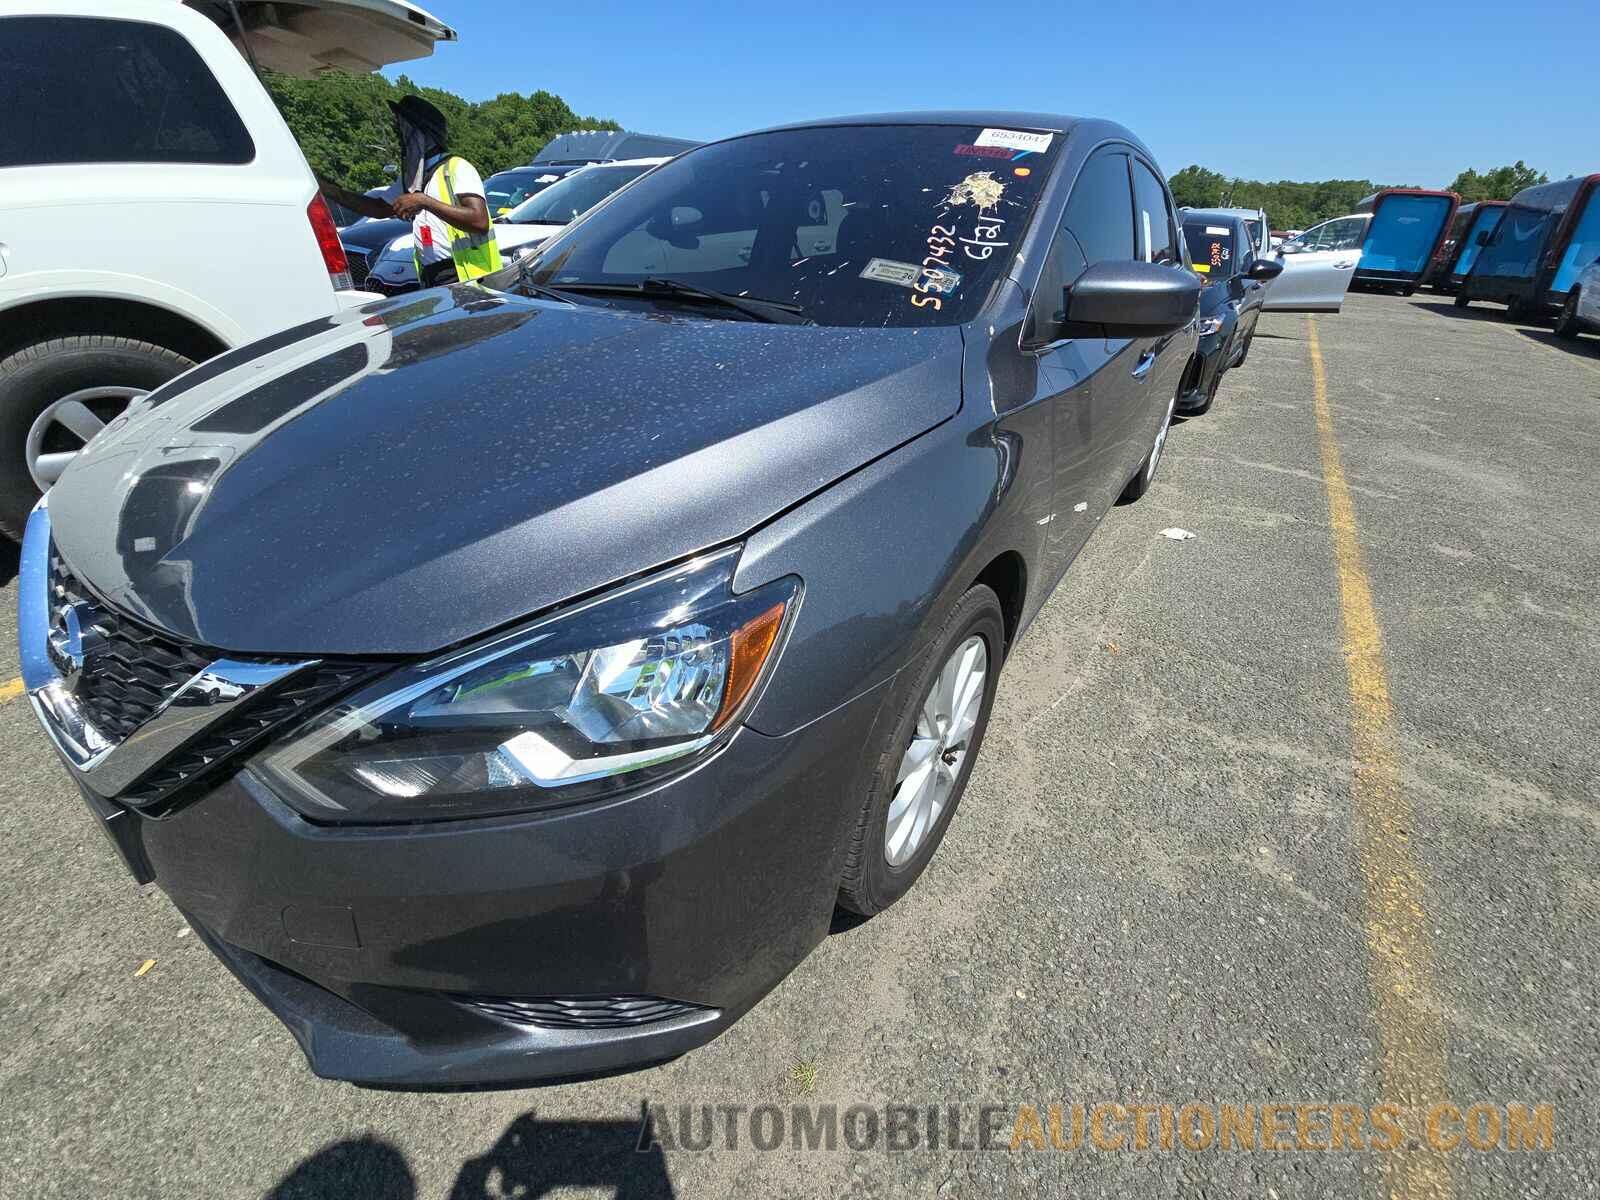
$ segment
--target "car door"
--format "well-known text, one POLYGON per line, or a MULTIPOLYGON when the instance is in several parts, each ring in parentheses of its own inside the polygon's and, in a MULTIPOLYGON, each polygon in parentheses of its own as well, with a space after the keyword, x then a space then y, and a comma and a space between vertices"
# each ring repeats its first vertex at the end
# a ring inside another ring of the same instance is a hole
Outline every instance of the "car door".
POLYGON ((1285 242, 1277 252, 1284 266, 1283 272, 1265 288, 1264 311, 1291 312, 1339 312, 1361 257, 1361 248, 1369 218, 1364 215, 1352 215, 1326 221, 1285 242))
POLYGON ((1024 350, 1036 357, 1038 394, 1051 405, 1054 476, 1054 501, 1045 560, 1052 587, 1116 498, 1131 471, 1121 475, 1126 423, 1143 390, 1134 375, 1142 348, 1135 340, 1085 336, 1053 337, 1050 331, 1064 319, 1064 291, 1093 262, 1130 260, 1138 254, 1127 148, 1115 145, 1096 150, 1086 161, 1073 186, 1034 290, 1024 334, 1024 350))
MULTIPOLYGON (((1160 421, 1164 419, 1168 402, 1175 394, 1189 362, 1179 329, 1153 338, 1143 339, 1142 357, 1148 356, 1148 366, 1142 366, 1144 374, 1134 373, 1143 388, 1135 411, 1129 414, 1125 454, 1131 456, 1128 475, 1135 471, 1149 449, 1160 421)), ((1131 159, 1136 231, 1142 259, 1176 269, 1185 269, 1180 227, 1168 190, 1153 166, 1135 155, 1131 159)))
POLYGON ((1251 227, 1247 221, 1235 224, 1234 234, 1235 244, 1245 247, 1244 254, 1234 263, 1235 273, 1231 284, 1239 306, 1236 340, 1241 343, 1253 333, 1264 303, 1265 285, 1248 277, 1246 273, 1256 259, 1264 256, 1257 244, 1251 238, 1251 227))

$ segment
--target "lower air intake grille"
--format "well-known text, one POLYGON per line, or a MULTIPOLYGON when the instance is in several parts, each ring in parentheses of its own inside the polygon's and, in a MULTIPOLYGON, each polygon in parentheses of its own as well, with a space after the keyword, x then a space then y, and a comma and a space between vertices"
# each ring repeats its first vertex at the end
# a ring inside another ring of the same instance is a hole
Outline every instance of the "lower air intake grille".
POLYGON ((515 1023, 551 1029, 608 1029, 637 1027, 695 1013, 710 1011, 702 1006, 645 995, 621 995, 608 997, 534 998, 513 999, 467 996, 454 997, 457 1001, 488 1016, 515 1023))

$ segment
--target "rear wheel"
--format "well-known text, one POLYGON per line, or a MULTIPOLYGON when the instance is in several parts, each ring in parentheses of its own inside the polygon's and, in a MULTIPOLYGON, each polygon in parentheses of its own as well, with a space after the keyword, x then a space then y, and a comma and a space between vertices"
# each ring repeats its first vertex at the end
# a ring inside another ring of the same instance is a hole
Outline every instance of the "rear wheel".
MULTIPOLYGON (((1166 407, 1163 421, 1158 429, 1152 446, 1136 474, 1129 481, 1118 499, 1118 503, 1132 503, 1141 498, 1149 489, 1161 460, 1177 399, 1175 394, 1166 407)), ((1219 384, 1221 371, 1213 382, 1213 391, 1219 384)))
POLYGON ((876 746, 868 793, 850 844, 839 893, 840 906, 866 917, 884 910, 906 893, 928 865, 943 838, 962 795, 988 723, 1004 648, 1004 624, 998 597, 982 584, 971 587, 957 603, 921 661, 904 669, 896 716, 887 736, 876 746))
POLYGON ((189 358, 152 343, 105 335, 79 335, 48 339, 22 348, 0 361, 0 452, 10 457, 11 467, 0 471, 0 533, 20 539, 28 514, 44 488, 52 485, 89 440, 136 399, 194 364, 189 358))
POLYGON ((1454 307, 1462 309, 1467 308, 1471 302, 1469 297, 1463 293, 1458 293, 1454 299, 1454 307))
POLYGON ((1527 307, 1522 300, 1512 300, 1508 302, 1504 318, 1507 322, 1518 323, 1524 322, 1527 318, 1527 307))
POLYGON ((1567 295, 1554 327, 1555 336, 1568 340, 1576 339, 1581 331, 1578 321, 1577 311, 1580 298, 1580 290, 1575 287, 1567 295))

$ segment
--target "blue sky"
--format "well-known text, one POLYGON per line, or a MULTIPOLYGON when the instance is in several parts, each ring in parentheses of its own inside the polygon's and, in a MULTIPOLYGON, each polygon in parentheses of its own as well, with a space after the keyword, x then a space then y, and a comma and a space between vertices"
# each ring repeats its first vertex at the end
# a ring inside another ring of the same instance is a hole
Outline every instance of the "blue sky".
POLYGON ((1247 179, 1353 178, 1440 187, 1467 165, 1485 169, 1521 158, 1555 178, 1600 170, 1600 138, 1595 132, 1594 2, 1436 4, 1389 0, 1378 5, 1313 5, 1290 10, 1262 5, 1037 2, 979 3, 805 0, 790 4, 748 0, 742 4, 419 0, 461 34, 461 43, 401 69, 415 80, 479 100, 503 91, 551 90, 581 113, 608 116, 642 131, 708 139, 785 121, 855 112, 964 107, 1057 111, 1119 119, 1147 142, 1169 174, 1192 161, 1247 179))

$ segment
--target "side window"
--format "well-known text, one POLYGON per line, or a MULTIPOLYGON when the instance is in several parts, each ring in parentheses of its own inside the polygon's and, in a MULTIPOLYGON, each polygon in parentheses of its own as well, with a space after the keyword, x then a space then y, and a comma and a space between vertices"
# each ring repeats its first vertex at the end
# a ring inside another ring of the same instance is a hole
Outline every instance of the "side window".
POLYGON ((1126 154, 1103 149, 1088 160, 1078 176, 1042 269, 1024 337, 1030 341, 1048 340, 1050 328, 1064 320, 1063 293, 1089 265, 1103 261, 1126 261, 1137 255, 1126 154))
POLYGON ((1174 218, 1165 188, 1154 172, 1141 161, 1134 159, 1132 163, 1134 195, 1142 257, 1147 261, 1166 264, 1181 263, 1174 218))
POLYGON ((1340 250, 1359 248, 1363 243, 1368 221, 1360 217, 1339 218, 1329 223, 1329 232, 1327 245, 1322 248, 1340 250))
POLYGON ((85 17, 24 16, 0 19, 0 112, 4 112, 5 136, 0 139, 0 167, 73 163, 165 163, 244 164, 254 159, 254 145, 228 98, 192 45, 177 31, 149 22, 85 17))

